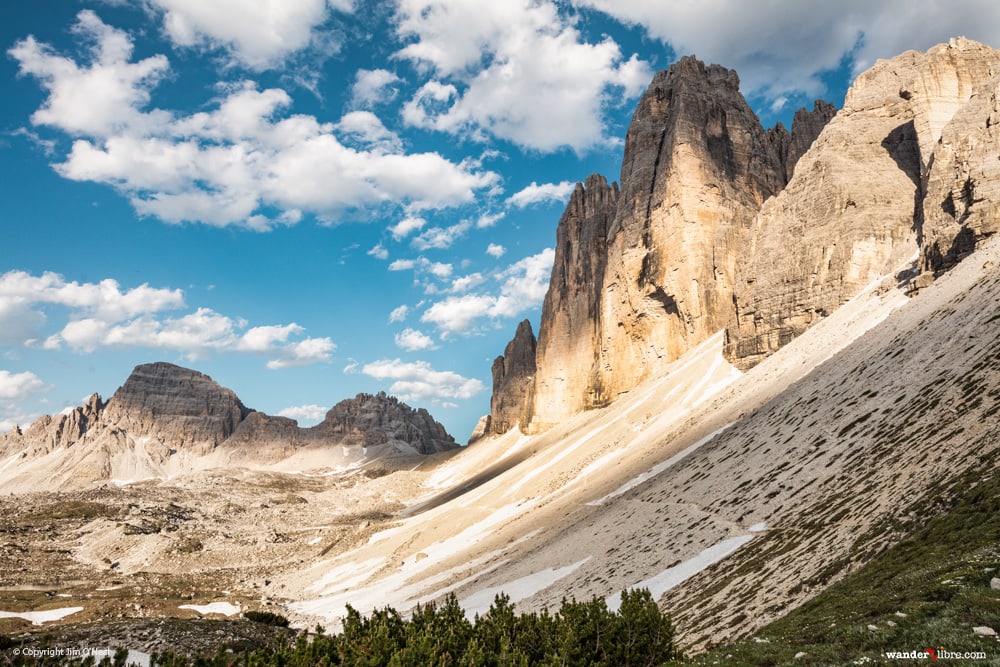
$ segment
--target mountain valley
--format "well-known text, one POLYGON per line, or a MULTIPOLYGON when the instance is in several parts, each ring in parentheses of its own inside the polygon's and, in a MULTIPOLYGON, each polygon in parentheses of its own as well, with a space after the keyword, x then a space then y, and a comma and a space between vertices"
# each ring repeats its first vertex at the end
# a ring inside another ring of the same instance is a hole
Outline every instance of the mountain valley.
MULTIPOLYGON (((558 225, 555 261, 537 337, 526 320, 494 365, 492 410, 463 448, 428 414, 388 396, 362 394, 337 405, 313 428, 251 410, 232 392, 201 373, 162 362, 140 365, 107 403, 95 394, 83 406, 0 437, 0 634, 34 643, 46 632, 80 643, 91 637, 149 653, 170 648, 204 652, 207 642, 177 638, 201 622, 261 609, 286 615, 295 627, 338 627, 350 606, 365 614, 389 605, 404 613, 453 593, 471 619, 503 592, 521 610, 555 609, 563 598, 602 599, 614 610, 624 589, 647 588, 673 620, 683 652, 715 659, 733 647, 752 664, 780 664, 747 644, 826 595, 896 557, 909 537, 949 522, 950 513, 982 489, 994 494, 1000 449, 1000 238, 996 238, 1000 155, 1000 51, 959 38, 923 53, 907 52, 860 75, 839 112, 823 100, 796 115, 794 128, 763 128, 741 95, 735 72, 686 57, 655 77, 637 110, 627 136, 620 185, 594 174, 577 186, 558 225), (153 630, 155 621, 192 618, 186 630, 153 630)), ((967 613, 969 647, 983 645, 971 629, 997 623, 1000 598, 984 589, 967 613)), ((969 578, 982 588, 1000 559, 985 537, 969 578)), ((792 664, 863 664, 828 655, 792 664)), ((878 654, 875 644, 859 642, 856 649, 878 654)))

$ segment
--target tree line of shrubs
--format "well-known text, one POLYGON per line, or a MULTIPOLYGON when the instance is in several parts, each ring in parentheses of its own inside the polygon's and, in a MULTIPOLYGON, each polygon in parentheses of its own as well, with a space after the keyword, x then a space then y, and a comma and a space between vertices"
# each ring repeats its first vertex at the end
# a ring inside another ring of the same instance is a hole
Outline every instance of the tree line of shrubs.
MULTIPOLYGON (((674 631, 669 617, 661 612, 647 589, 623 592, 620 608, 613 612, 600 597, 585 603, 564 599, 557 612, 516 613, 509 597, 498 594, 489 610, 470 621, 453 594, 442 603, 418 606, 407 619, 389 606, 366 617, 349 606, 340 633, 328 634, 319 626, 314 633, 300 633, 295 641, 243 652, 229 652, 222 646, 213 657, 191 658, 169 652, 152 656, 152 664, 162 667, 318 667, 340 665, 372 667, 517 666, 584 666, 632 667, 661 665, 681 657, 674 644, 674 631)), ((279 615, 266 613, 249 613, 251 620, 282 626, 288 621, 279 615)), ((108 665, 125 664, 123 655, 103 663, 108 665)))

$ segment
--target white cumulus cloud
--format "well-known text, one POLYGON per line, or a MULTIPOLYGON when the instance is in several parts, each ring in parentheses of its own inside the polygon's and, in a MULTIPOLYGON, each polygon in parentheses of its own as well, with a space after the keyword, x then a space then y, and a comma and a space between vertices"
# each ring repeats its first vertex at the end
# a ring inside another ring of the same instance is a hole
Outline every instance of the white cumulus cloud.
POLYGON ((453 279, 449 291, 454 292, 464 292, 476 287, 484 283, 487 279, 480 273, 476 272, 453 279))
POLYGON ((79 12, 74 32, 80 40, 90 45, 91 62, 83 67, 69 58, 56 55, 48 45, 40 43, 30 36, 16 43, 8 52, 20 65, 20 74, 34 76, 50 94, 39 109, 31 115, 33 125, 55 126, 72 135, 108 137, 125 128, 150 128, 168 121, 170 116, 164 112, 147 113, 139 110, 150 101, 150 91, 170 71, 166 56, 156 55, 131 63, 132 43, 126 34, 105 24, 90 9, 79 12))
POLYGON ((351 2, 344 0, 333 2, 326 0, 256 0, 250 3, 243 0, 147 0, 151 5, 162 12, 164 33, 176 46, 224 50, 239 64, 255 70, 261 70, 281 65, 288 56, 313 44, 317 36, 316 29, 327 20, 329 6, 344 11, 351 11, 351 2))
POLYGON ((568 181, 563 181, 559 183, 544 183, 540 185, 533 181, 530 185, 507 198, 507 205, 519 208, 525 208, 537 204, 553 202, 565 202, 572 193, 575 187, 575 183, 568 181))
POLYGON ((506 248, 502 245, 494 243, 491 243, 487 246, 486 253, 496 258, 502 257, 506 252, 506 248))
POLYGON ((542 303, 548 286, 554 257, 554 250, 547 248, 541 252, 518 261, 493 276, 501 284, 495 293, 474 293, 448 297, 431 305, 421 316, 421 321, 435 325, 444 337, 476 331, 481 320, 514 317, 542 303))
POLYGON ((427 361, 404 362, 399 359, 383 359, 365 365, 362 370, 363 373, 379 380, 392 380, 389 392, 404 400, 413 402, 428 401, 439 403, 444 399, 469 399, 486 389, 480 380, 467 378, 451 371, 436 371, 427 361))
POLYGON ((392 85, 400 82, 400 78, 390 71, 383 69, 377 69, 371 70, 361 69, 356 74, 354 83, 352 87, 352 102, 356 107, 369 108, 378 104, 392 101, 399 93, 392 85))
POLYGON ((314 424, 323 420, 329 408, 313 404, 287 407, 277 412, 277 416, 286 417, 296 420, 301 423, 304 422, 314 424))
POLYGON ((251 81, 226 85, 208 110, 186 115, 162 109, 148 109, 151 89, 169 73, 169 62, 161 55, 131 63, 132 41, 128 34, 105 24, 91 11, 80 12, 75 32, 92 44, 90 61, 82 65, 32 38, 21 40, 9 52, 19 64, 21 74, 36 78, 49 95, 31 118, 33 125, 50 127, 76 137, 68 154, 54 167, 63 178, 107 184, 128 198, 139 214, 154 216, 168 223, 199 222, 217 226, 237 225, 258 231, 298 222, 306 212, 330 221, 347 211, 399 207, 409 212, 458 206, 473 202, 480 191, 492 191, 500 177, 470 161, 455 163, 434 152, 404 153, 396 136, 368 111, 351 111, 336 124, 323 123, 312 116, 287 113, 292 101, 285 91, 274 88, 259 91, 251 81))
POLYGON ((566 147, 581 151, 609 140, 605 134, 604 108, 612 100, 620 102, 638 95, 652 77, 648 64, 634 56, 625 60, 617 43, 608 37, 597 43, 588 43, 555 3, 548 0, 518 0, 485 3, 474 0, 400 0, 397 15, 398 35, 407 43, 397 55, 429 70, 431 77, 404 107, 403 121, 418 127, 481 138, 484 133, 512 141, 520 146, 545 151, 566 147))
POLYGON ((38 376, 31 372, 12 373, 6 370, 0 370, 0 399, 19 399, 31 394, 45 390, 49 387, 38 376))
POLYGON ((404 350, 415 351, 431 349, 435 347, 434 340, 422 332, 411 328, 407 328, 394 336, 396 345, 404 350))
POLYGON ((388 228, 394 239, 398 241, 404 238, 413 232, 422 229, 426 224, 426 220, 419 217, 407 216, 395 225, 388 228))
POLYGON ((304 329, 296 323, 248 327, 248 322, 204 308, 173 317, 166 314, 187 308, 182 290, 150 287, 146 284, 124 290, 113 278, 94 283, 78 283, 50 271, 36 276, 23 271, 11 271, 0 275, 0 331, 6 332, 4 343, 14 345, 40 345, 46 349, 69 348, 78 352, 90 352, 102 347, 138 347, 175 351, 194 359, 222 352, 252 353, 269 358, 268 368, 279 368, 330 361, 336 345, 328 338, 303 337, 304 329), (40 330, 54 320, 59 331, 43 337, 40 330))

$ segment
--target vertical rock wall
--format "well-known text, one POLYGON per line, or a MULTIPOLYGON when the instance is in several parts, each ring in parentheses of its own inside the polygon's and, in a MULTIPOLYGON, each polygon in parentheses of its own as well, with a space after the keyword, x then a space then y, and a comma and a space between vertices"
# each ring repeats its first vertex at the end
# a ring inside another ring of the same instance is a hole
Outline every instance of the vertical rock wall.
POLYGON ((600 308, 605 268, 608 260, 607 231, 614 218, 619 197, 617 184, 609 185, 604 177, 592 174, 583 185, 578 184, 558 224, 555 257, 549 286, 543 305, 538 343, 537 370, 533 400, 521 424, 536 429, 593 406, 594 400, 589 388, 595 384, 595 372, 601 346, 602 316, 600 308))
POLYGON ((542 314, 533 386, 495 381, 494 416, 503 431, 516 423, 538 432, 577 412, 607 404, 721 329, 726 329, 725 356, 738 367, 747 370, 921 250, 920 266, 930 274, 946 269, 1000 228, 1000 135, 1000 51, 959 38, 923 53, 912 51, 878 63, 856 79, 840 112, 824 101, 796 113, 791 133, 780 124, 766 132, 743 98, 735 72, 686 57, 656 76, 638 105, 626 138, 620 192, 595 175, 575 191, 557 231, 556 261, 542 314))
POLYGON ((503 434, 518 425, 525 428, 531 416, 536 364, 536 340, 529 321, 524 319, 518 326, 515 336, 507 345, 503 355, 496 358, 492 366, 493 388, 490 419, 487 428, 493 434, 503 434))

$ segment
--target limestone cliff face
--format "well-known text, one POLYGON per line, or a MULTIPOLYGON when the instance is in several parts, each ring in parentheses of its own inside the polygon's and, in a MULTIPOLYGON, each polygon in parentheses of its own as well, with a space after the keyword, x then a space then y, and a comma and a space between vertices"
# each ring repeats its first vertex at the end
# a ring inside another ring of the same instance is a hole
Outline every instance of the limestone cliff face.
POLYGON ((514 337, 507 345, 503 354, 494 360, 492 368, 493 388, 490 417, 485 427, 489 433, 502 434, 519 424, 523 427, 529 423, 532 412, 532 405, 536 366, 536 340, 529 321, 524 319, 518 326, 514 337))
POLYGON ((776 153, 780 165, 784 182, 790 180, 798 161, 811 146, 822 130, 838 111, 835 106, 823 100, 816 100, 812 112, 802 107, 794 115, 791 133, 779 122, 767 132, 767 139, 772 149, 776 153))
POLYGON ((959 38, 923 53, 909 52, 877 64, 857 78, 840 113, 823 101, 796 113, 791 132, 779 125, 765 132, 739 92, 736 74, 686 57, 654 79, 635 112, 626 140, 619 192, 596 176, 575 191, 557 231, 556 260, 541 319, 531 408, 503 421, 503 429, 530 416, 528 431, 540 431, 577 412, 607 404, 721 329, 726 329, 725 357, 747 370, 860 292, 866 285, 892 275, 920 250, 921 286, 1000 228, 1000 136, 1000 51, 959 38))
POLYGON ((921 251, 921 268, 927 272, 938 273, 951 267, 974 249, 979 241, 1000 231, 1000 77, 995 76, 978 88, 971 98, 942 129, 939 143, 935 148, 926 181, 923 208, 923 235, 921 251))
POLYGON ((786 182, 792 178, 796 165, 801 158, 812 146, 822 131, 837 113, 836 107, 832 104, 823 100, 816 100, 812 112, 802 108, 795 113, 787 148, 781 157, 786 182))
POLYGON ((786 189, 764 204, 756 217, 735 287, 735 311, 727 329, 726 355, 740 368, 750 368, 861 291, 872 280, 886 275, 915 253, 924 215, 922 176, 926 173, 946 121, 967 103, 974 87, 971 82, 993 67, 996 51, 964 39, 920 53, 911 51, 877 65, 859 76, 846 97, 844 109, 833 118, 798 163, 786 189))
POLYGON ((19 437, 32 444, 32 449, 35 454, 44 454, 62 448, 70 446, 82 438, 97 423, 104 406, 99 395, 94 393, 83 406, 74 408, 66 414, 41 416, 23 434, 15 430, 10 437, 19 437))
POLYGON ((587 407, 606 404, 725 326, 730 315, 737 260, 744 252, 748 230, 761 204, 784 186, 783 164, 759 121, 739 91, 739 77, 730 70, 686 57, 656 76, 638 106, 626 138, 618 206, 608 234, 608 260, 602 288, 600 357, 592 378, 572 378, 569 385, 580 387, 587 407))
POLYGON ((655 77, 638 105, 626 138, 620 189, 596 174, 576 188, 558 225, 555 263, 541 318, 532 399, 528 410, 517 409, 498 419, 498 404, 508 409, 514 402, 495 384, 491 432, 505 432, 516 420, 526 432, 541 431, 577 412, 607 404, 724 327, 730 319, 737 262, 744 255, 753 220, 762 203, 785 186, 785 174, 834 112, 832 106, 818 102, 813 112, 801 111, 790 134, 780 125, 767 133, 740 93, 738 76, 730 70, 686 57, 655 77))
POLYGON ((223 387, 202 373, 164 362, 138 365, 123 385, 112 396, 104 410, 103 420, 125 431, 134 437, 150 437, 177 447, 196 447, 208 452, 230 436, 239 424, 250 412, 232 390, 223 387))
POLYGON ((528 412, 521 415, 521 426, 528 426, 533 419, 536 424, 554 423, 565 416, 591 407, 593 400, 587 388, 594 385, 602 335, 601 293, 608 256, 607 233, 616 213, 619 196, 617 184, 609 185, 604 177, 592 174, 583 185, 578 183, 558 224, 555 256, 550 284, 543 304, 538 344, 536 380, 528 412))

